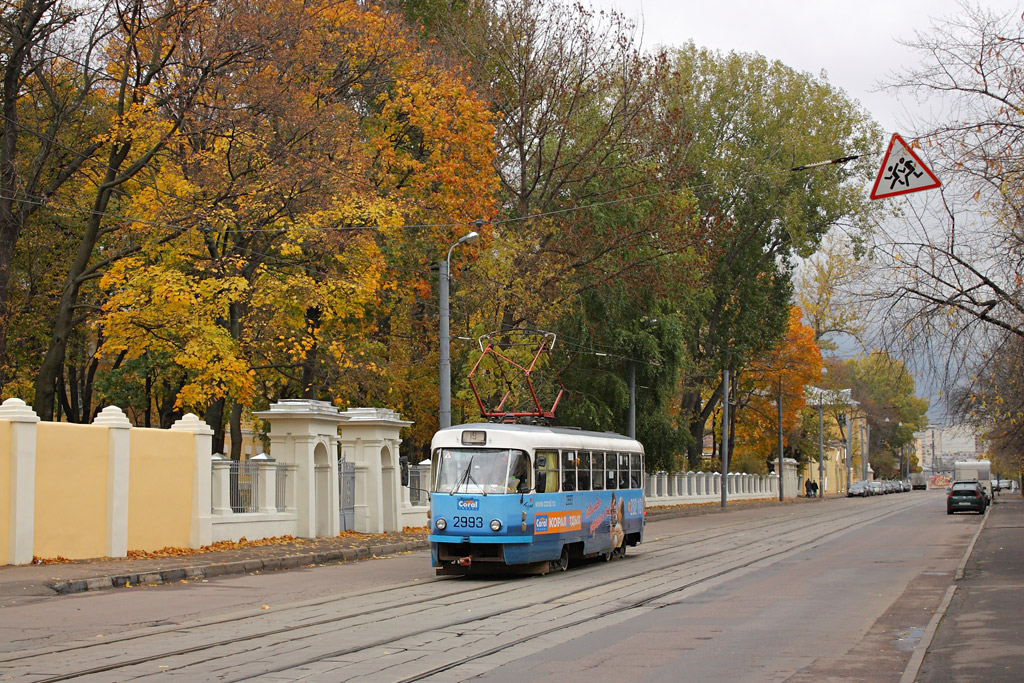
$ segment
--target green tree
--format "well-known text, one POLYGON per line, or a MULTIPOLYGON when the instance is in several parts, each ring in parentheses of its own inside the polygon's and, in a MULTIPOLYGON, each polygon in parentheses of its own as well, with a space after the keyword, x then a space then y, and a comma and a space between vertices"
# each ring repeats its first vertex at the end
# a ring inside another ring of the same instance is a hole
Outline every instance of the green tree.
POLYGON ((687 322, 685 357, 691 359, 682 383, 680 407, 692 435, 689 464, 696 467, 707 422, 721 399, 721 367, 727 361, 736 369, 778 343, 785 331, 791 298, 794 257, 811 255, 829 230, 839 224, 859 223, 870 210, 862 188, 870 173, 867 160, 804 171, 791 170, 806 163, 870 153, 877 148, 879 135, 864 111, 825 81, 756 55, 720 54, 690 45, 670 54, 671 75, 660 86, 665 115, 685 129, 675 145, 662 149, 662 155, 694 170, 690 186, 695 197, 701 224, 710 226, 715 245, 709 252, 707 292, 681 303, 680 313, 687 322))
POLYGON ((928 401, 916 396, 914 379, 902 362, 891 357, 885 351, 874 351, 867 356, 846 361, 846 372, 838 373, 850 382, 851 397, 860 404, 858 408, 866 417, 870 430, 869 449, 871 464, 877 478, 891 478, 898 475, 898 461, 900 449, 913 443, 913 434, 927 426, 928 401))

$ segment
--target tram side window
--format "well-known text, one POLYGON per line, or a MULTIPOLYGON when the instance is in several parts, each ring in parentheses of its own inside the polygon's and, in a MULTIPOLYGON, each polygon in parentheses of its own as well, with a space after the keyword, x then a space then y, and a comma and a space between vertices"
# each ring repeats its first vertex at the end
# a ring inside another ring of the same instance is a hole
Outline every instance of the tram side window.
POLYGON ((558 451, 547 451, 537 450, 535 457, 535 472, 536 492, 540 493, 551 492, 556 492, 558 489, 558 451))
POLYGON ((577 490, 576 483, 576 477, 577 473, 576 468, 576 455, 574 451, 564 451, 561 458, 562 486, 562 491, 573 491, 577 490))
POLYGON ((591 452, 580 452, 578 459, 578 482, 580 491, 588 491, 592 489, 592 480, 590 471, 591 467, 591 452))
POLYGON ((629 458, 628 454, 620 453, 617 454, 618 468, 618 488, 623 489, 629 488, 629 458))
POLYGON ((643 476, 644 472, 643 468, 642 455, 633 453, 629 455, 630 461, 630 488, 642 488, 643 484, 643 476))
POLYGON ((592 453, 592 482, 594 490, 603 490, 605 482, 605 474, 604 453, 592 453))
POLYGON ((606 480, 605 489, 612 490, 618 488, 617 467, 617 455, 614 453, 606 453, 606 480))
POLYGON ((530 491, 532 487, 530 479, 530 467, 529 458, 525 452, 519 451, 512 452, 512 459, 509 466, 508 477, 506 483, 506 490, 511 493, 526 493, 530 491))

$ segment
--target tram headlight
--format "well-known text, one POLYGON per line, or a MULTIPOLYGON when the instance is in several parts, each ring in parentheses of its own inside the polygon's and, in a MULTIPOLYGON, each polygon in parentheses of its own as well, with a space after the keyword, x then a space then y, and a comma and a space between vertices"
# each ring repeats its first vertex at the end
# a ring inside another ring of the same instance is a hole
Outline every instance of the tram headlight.
POLYGON ((490 522, 490 528, 493 532, 497 532, 501 530, 502 525, 501 520, 495 519, 490 522))
POLYGON ((443 531, 446 528, 447 524, 445 519, 439 517, 435 522, 435 527, 439 530, 443 531))

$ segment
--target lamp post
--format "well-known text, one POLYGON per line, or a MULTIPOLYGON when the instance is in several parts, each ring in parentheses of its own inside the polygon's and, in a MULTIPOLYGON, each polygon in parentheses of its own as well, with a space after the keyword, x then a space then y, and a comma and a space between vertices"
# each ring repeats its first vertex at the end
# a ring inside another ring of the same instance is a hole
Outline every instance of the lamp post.
POLYGON ((451 426, 451 377, 450 358, 449 301, 450 260, 453 249, 461 244, 475 242, 480 236, 475 230, 462 237, 448 249, 446 257, 439 265, 440 315, 439 334, 440 347, 439 408, 439 425, 442 429, 451 426))
POLYGON ((784 477, 784 449, 783 426, 782 384, 782 377, 780 372, 778 386, 777 416, 778 434, 778 475, 779 497, 780 502, 784 502, 784 487, 783 483, 784 477))
POLYGON ((864 437, 862 441, 862 451, 863 455, 862 460, 862 480, 868 481, 869 459, 870 424, 865 414, 863 429, 864 437))
POLYGON ((823 463, 824 459, 823 436, 823 415, 822 394, 819 388, 818 393, 819 440, 818 441, 819 458, 818 469, 819 469, 818 478, 820 488, 817 497, 822 498, 824 494, 825 485, 824 476, 824 467, 823 463))

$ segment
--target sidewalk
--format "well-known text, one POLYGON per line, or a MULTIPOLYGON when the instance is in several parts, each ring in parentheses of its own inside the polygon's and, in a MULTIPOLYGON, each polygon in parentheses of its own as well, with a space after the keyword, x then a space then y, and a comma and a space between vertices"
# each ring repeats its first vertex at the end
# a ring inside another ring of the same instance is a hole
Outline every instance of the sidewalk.
POLYGON ((151 556, 139 559, 123 558, 103 558, 37 565, 0 566, 0 607, 16 603, 20 599, 30 596, 50 596, 144 584, 155 584, 207 578, 225 575, 297 568, 305 566, 358 560, 427 548, 426 529, 418 531, 377 535, 346 533, 334 538, 277 540, 271 543, 252 542, 216 550, 194 551, 168 556, 151 556))
POLYGON ((961 681, 1015 682, 1024 679, 1024 501, 1019 492, 1004 492, 997 497, 982 527, 946 610, 925 653, 922 665, 912 680, 934 683, 961 681))

